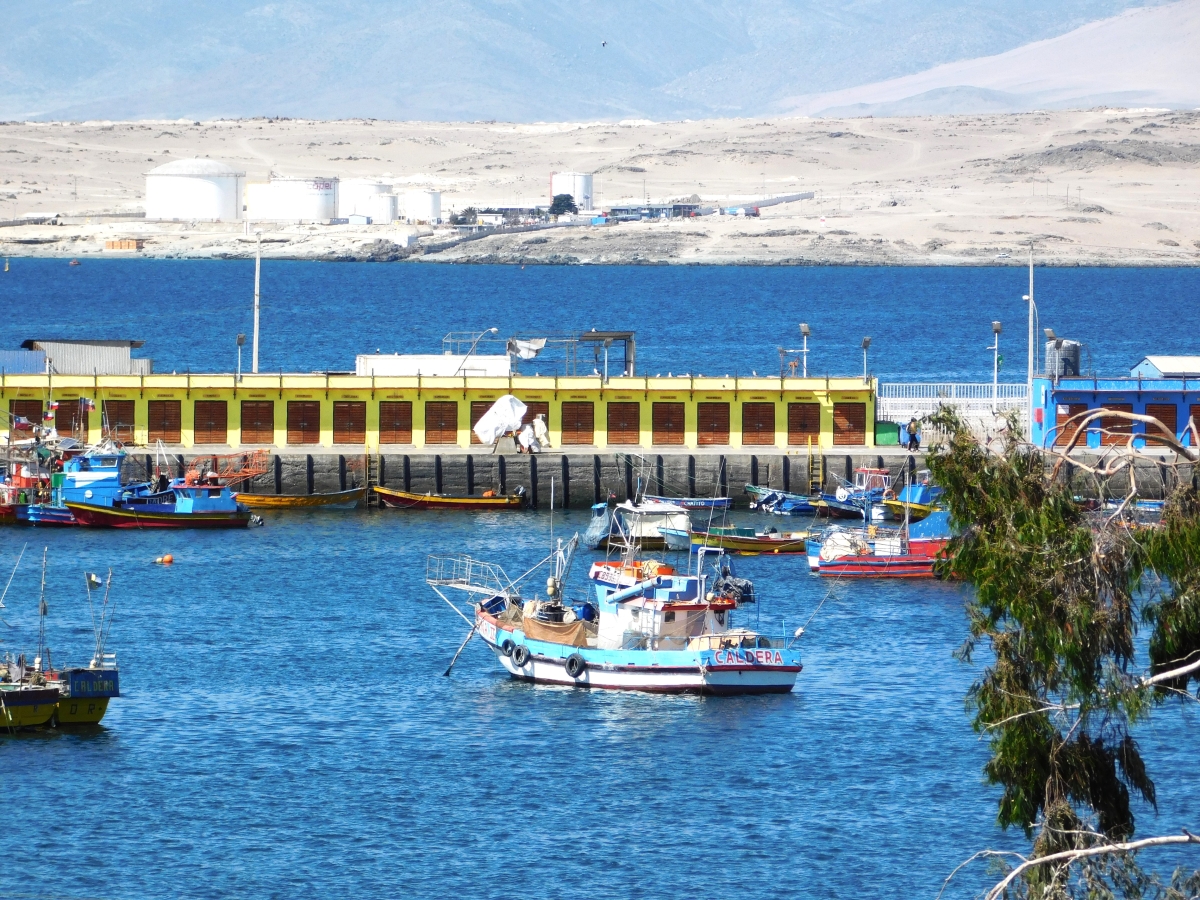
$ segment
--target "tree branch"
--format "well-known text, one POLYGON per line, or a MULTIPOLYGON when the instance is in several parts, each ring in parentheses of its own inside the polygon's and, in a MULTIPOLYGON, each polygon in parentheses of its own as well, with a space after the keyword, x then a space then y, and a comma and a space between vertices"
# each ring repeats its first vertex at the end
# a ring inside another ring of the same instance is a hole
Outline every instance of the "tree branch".
POLYGON ((1085 858, 1121 852, 1132 852, 1148 847, 1178 844, 1200 844, 1200 838, 1185 829, 1182 835, 1153 837, 1136 841, 1109 844, 1093 847, 1056 853, 1024 862, 1015 868, 986 894, 985 900, 997 900, 1014 880, 1030 868, 1045 864, 1064 862, 1070 863, 1085 858))

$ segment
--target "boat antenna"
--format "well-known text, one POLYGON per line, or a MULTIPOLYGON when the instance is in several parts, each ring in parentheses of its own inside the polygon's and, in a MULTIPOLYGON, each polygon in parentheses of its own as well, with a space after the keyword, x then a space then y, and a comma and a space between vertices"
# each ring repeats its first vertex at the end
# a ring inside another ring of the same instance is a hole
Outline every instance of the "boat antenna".
MULTIPOLYGON (((3 601, 7 594, 25 551, 29 543, 26 542, 21 551, 11 573, 5 588, 2 594, 0 594, 0 609, 4 609, 5 605, 3 601)), ((7 627, 14 627, 5 620, 1 619, 7 627)))
POLYGON ((555 553, 554 532, 554 517, 555 495, 555 480, 553 475, 550 480, 550 544, 551 554, 555 553))
POLYGON ((97 658, 96 663, 98 667, 103 668, 104 664, 103 652, 115 613, 116 602, 114 598, 110 609, 109 602, 112 580, 112 571, 109 567, 107 574, 105 589, 105 595, 102 605, 100 618, 101 618, 102 633, 97 648, 97 658), (103 621, 106 609, 108 613, 107 624, 103 621))
POLYGON ((41 660, 45 654, 45 619, 48 609, 45 597, 45 579, 48 551, 48 547, 44 548, 39 604, 38 610, 39 616, 38 659, 41 660))

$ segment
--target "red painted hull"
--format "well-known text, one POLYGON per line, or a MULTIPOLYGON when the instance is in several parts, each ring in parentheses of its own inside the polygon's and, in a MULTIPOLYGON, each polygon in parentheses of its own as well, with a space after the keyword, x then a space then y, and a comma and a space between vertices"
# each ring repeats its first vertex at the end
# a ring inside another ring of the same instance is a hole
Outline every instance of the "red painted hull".
POLYGON ((934 577, 933 566, 935 559, 931 557, 908 557, 849 556, 829 561, 821 560, 819 564, 819 573, 823 576, 850 577, 928 578, 934 577))
POLYGON ((247 511, 212 513, 141 513, 131 510, 82 504, 68 503, 68 507, 80 524, 91 527, 136 528, 170 528, 179 529, 202 528, 245 528, 249 523, 251 514, 247 511))

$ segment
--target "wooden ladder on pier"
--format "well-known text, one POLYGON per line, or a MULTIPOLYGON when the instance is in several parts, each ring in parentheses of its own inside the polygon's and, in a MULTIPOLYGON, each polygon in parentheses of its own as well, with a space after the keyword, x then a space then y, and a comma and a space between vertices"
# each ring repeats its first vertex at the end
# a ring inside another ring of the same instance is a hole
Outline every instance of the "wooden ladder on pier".
POLYGON ((380 458, 378 454, 366 452, 366 493, 365 500, 367 508, 378 507, 379 499, 374 488, 379 485, 380 467, 380 458))

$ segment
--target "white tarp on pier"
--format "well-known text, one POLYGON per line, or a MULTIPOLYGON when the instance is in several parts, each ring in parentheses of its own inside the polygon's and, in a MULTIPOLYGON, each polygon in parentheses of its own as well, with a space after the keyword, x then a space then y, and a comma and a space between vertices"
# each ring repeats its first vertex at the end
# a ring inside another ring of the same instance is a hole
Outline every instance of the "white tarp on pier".
POLYGON ((498 438, 507 433, 520 431, 527 408, 525 404, 513 395, 507 394, 497 399, 491 407, 476 423, 473 430, 483 445, 493 445, 498 438))

